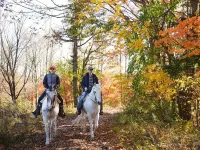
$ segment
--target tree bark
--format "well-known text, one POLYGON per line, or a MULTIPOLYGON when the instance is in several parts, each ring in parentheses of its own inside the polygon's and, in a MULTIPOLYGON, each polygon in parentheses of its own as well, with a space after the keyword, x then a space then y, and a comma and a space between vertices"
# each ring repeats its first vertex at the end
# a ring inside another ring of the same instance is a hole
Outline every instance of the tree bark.
POLYGON ((190 0, 191 6, 191 17, 197 15, 195 14, 198 8, 198 6, 199 0, 190 0))
POLYGON ((31 40, 32 36, 30 34, 30 38, 24 37, 23 26, 25 22, 22 18, 22 22, 18 21, 14 22, 14 26, 11 25, 6 28, 8 29, 4 29, 1 34, 0 37, 1 55, 0 72, 2 73, 5 83, 9 88, 4 87, 4 91, 9 95, 14 105, 15 104, 16 104, 17 99, 21 93, 29 79, 32 66, 32 61, 28 60, 27 54, 28 56, 27 49, 29 48, 29 44, 31 40), (24 56, 25 57, 23 69, 20 70, 24 72, 23 73, 22 75, 18 76, 17 71, 18 66, 19 68, 19 64, 18 64, 23 57, 24 56), (9 34, 13 34, 12 38, 7 38, 9 34), (11 32, 7 31, 10 29, 15 29, 11 32), (26 68, 30 67, 30 69, 26 68), (27 65, 30 64, 30 66, 27 65), (18 84, 21 83, 20 85, 18 84))
POLYGON ((77 100, 78 89, 77 85, 78 81, 77 75, 78 65, 78 46, 77 48, 78 42, 77 37, 74 37, 73 53, 73 61, 72 59, 73 63, 73 91, 74 103, 74 107, 78 106, 77 105, 78 99, 77 100))
POLYGON ((187 93, 184 91, 179 91, 178 95, 177 100, 179 111, 179 116, 184 120, 190 120, 191 118, 191 103, 190 103, 192 95, 190 94, 192 93, 187 93))

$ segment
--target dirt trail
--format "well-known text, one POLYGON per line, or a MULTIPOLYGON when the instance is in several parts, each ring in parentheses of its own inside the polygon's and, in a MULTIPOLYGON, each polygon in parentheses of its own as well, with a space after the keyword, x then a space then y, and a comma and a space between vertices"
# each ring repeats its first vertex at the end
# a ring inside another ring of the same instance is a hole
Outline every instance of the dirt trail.
POLYGON ((110 150, 123 149, 119 146, 119 140, 117 136, 112 132, 111 126, 115 123, 114 118, 116 114, 122 111, 121 109, 105 108, 104 111, 104 115, 100 117, 99 123, 99 127, 95 135, 94 141, 90 139, 89 130, 89 125, 87 125, 87 131, 83 132, 80 126, 71 127, 71 121, 77 117, 75 114, 69 114, 64 118, 63 119, 59 118, 57 122, 57 138, 48 146, 45 145, 45 137, 44 130, 37 134, 31 135, 22 143, 10 149, 28 149, 45 150, 43 149, 52 150, 102 150, 102 149, 106 150, 110 150))

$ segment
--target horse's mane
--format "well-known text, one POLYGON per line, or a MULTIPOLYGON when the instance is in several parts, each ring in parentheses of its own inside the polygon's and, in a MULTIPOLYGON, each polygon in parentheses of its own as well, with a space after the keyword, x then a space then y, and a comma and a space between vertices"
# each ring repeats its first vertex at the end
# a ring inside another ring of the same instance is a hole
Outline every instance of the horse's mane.
MULTIPOLYGON (((92 87, 96 87, 101 89, 101 85, 99 84, 94 84, 94 86, 92 87)), ((93 89, 94 88, 92 88, 92 89, 93 89)))

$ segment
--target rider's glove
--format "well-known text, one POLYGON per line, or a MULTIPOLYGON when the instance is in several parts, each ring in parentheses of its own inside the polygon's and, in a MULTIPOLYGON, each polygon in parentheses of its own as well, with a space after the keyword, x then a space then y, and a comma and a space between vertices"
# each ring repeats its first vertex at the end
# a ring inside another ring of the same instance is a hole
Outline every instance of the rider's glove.
POLYGON ((88 90, 86 86, 84 89, 86 92, 88 90))

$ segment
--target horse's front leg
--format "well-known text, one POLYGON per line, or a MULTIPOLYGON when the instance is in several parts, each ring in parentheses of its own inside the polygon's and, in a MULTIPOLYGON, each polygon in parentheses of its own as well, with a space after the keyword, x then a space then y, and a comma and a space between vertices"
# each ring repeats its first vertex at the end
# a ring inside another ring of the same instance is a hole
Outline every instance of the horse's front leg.
POLYGON ((95 124, 94 131, 98 128, 99 122, 99 113, 98 111, 95 117, 95 124))
POLYGON ((50 141, 54 140, 52 139, 56 137, 56 128, 57 130, 56 126, 57 128, 56 123, 56 119, 52 119, 51 121, 50 128, 50 141))
POLYGON ((50 123, 50 143, 52 140, 52 134, 53 122, 55 121, 51 120, 50 123))
POLYGON ((89 112, 88 114, 88 118, 90 125, 90 133, 92 140, 94 137, 93 126, 91 114, 89 112))
POLYGON ((57 130, 57 123, 55 118, 54 123, 54 134, 53 138, 56 138, 57 130))
POLYGON ((46 143, 44 144, 48 145, 49 143, 49 128, 48 124, 49 126, 48 122, 45 123, 45 127, 46 139, 46 143))
POLYGON ((86 116, 84 112, 82 112, 81 116, 82 114, 82 120, 81 127, 83 130, 83 132, 86 132, 85 117, 86 116))

